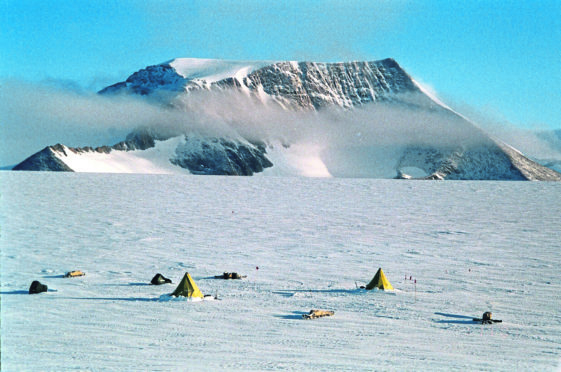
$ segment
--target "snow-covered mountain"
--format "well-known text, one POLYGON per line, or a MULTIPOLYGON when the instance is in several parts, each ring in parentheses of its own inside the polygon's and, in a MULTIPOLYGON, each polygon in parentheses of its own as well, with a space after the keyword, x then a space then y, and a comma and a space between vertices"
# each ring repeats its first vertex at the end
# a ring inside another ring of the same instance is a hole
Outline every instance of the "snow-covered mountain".
POLYGON ((281 135, 283 128, 276 128, 275 134, 233 130, 223 133, 202 133, 187 126, 173 131, 160 131, 157 125, 133 131, 125 141, 111 147, 91 148, 70 148, 62 145, 50 146, 16 166, 14 170, 46 170, 92 172, 131 172, 154 173, 182 172, 196 174, 250 175, 258 173, 315 176, 446 179, 547 180, 561 180, 561 174, 531 161, 508 145, 494 141, 470 122, 444 105, 420 86, 392 59, 370 62, 326 63, 285 61, 281 62, 262 61, 252 62, 181 58, 134 72, 126 81, 109 86, 99 92, 103 95, 138 95, 146 97, 148 101, 175 110, 190 110, 189 101, 196 95, 198 105, 205 105, 204 94, 232 92, 252 105, 243 116, 221 112, 221 119, 230 123, 262 120, 265 128, 267 119, 252 118, 251 108, 260 107, 287 113, 285 122, 295 118, 288 113, 307 112, 295 132, 312 131, 313 142, 281 135), (356 133, 357 141, 321 142, 326 129, 316 122, 333 122, 340 136, 346 137, 357 122, 369 123, 356 133), (321 114, 330 110, 338 112, 335 120, 321 114), (388 141, 387 130, 393 130, 397 141, 388 141), (369 142, 361 142, 364 130, 370 133, 369 142), (308 126, 306 120, 316 121, 315 126, 308 126))
POLYGON ((235 141, 224 139, 214 139, 201 138, 195 135, 176 136, 169 138, 162 138, 155 134, 142 129, 129 134, 127 139, 112 146, 72 148, 60 144, 49 146, 18 164, 13 170, 60 171, 90 172, 101 173, 183 173, 188 169, 191 174, 251 175, 273 165, 264 155, 265 151, 261 145, 255 145, 243 140, 235 141))

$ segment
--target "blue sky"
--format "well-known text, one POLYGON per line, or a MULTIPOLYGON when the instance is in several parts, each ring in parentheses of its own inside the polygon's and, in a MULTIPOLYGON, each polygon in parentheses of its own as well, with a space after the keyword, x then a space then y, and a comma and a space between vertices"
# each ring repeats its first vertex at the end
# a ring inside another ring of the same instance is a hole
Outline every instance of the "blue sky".
POLYGON ((65 81, 88 90, 95 90, 124 79, 141 68, 177 57, 192 57, 255 60, 305 60, 326 61, 371 60, 393 57, 414 77, 434 89, 444 101, 459 109, 472 109, 525 128, 561 128, 561 1, 422 1, 388 0, 350 1, 247 1, 174 1, 90 0, 56 1, 3 0, 0 4, 0 79, 24 79, 31 82, 55 80, 65 81))

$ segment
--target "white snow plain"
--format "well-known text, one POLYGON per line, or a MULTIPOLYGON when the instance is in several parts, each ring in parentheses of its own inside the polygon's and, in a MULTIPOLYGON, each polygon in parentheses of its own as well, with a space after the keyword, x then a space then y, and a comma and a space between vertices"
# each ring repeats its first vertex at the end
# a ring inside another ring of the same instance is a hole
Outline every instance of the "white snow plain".
POLYGON ((131 370, 170 371, 262 370, 313 371, 429 370, 434 371, 559 371, 561 352, 561 241, 561 184, 544 182, 424 181, 282 177, 227 177, 209 176, 17 172, 1 172, 1 362, 3 371, 110 371, 131 370), (160 301, 161 294, 170 293, 187 270, 205 294, 219 295, 220 301, 160 301), (380 266, 396 290, 395 294, 355 289, 368 282, 380 266), (305 321, 301 316, 311 309, 335 310, 335 316, 305 321), (481 325, 470 320, 489 310, 501 324, 481 325), (246 279, 226 281, 211 278, 227 270, 249 275, 246 279), (36 295, 26 294, 33 279, 48 285, 49 292, 36 295), (158 271, 175 283, 156 287, 147 284, 158 271), (87 276, 67 279, 61 275, 77 268, 87 276))

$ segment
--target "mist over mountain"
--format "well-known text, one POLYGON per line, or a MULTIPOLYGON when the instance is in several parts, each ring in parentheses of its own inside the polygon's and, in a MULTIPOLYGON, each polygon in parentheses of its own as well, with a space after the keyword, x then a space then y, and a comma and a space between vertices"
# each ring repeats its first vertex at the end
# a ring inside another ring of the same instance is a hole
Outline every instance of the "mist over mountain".
POLYGON ((557 129, 559 130, 541 131, 537 132, 537 137, 541 139, 546 143, 547 143, 552 151, 545 154, 541 154, 537 161, 546 166, 557 171, 557 172, 561 172, 561 129, 557 129))
POLYGON ((540 164, 557 171, 561 171, 561 129, 553 130, 519 128, 510 123, 499 120, 491 121, 489 118, 476 113, 477 122, 482 125, 490 136, 502 142, 507 143, 521 152, 530 159, 540 164))
MULTIPOLYGON (((60 144, 47 147, 17 165, 14 170, 59 170, 83 172, 120 172, 249 175, 258 174, 351 177, 446 179, 561 180, 561 175, 534 162, 506 144, 494 140, 464 117, 450 109, 416 83, 393 59, 369 62, 327 63, 303 62, 254 62, 190 59, 177 59, 140 70, 125 80, 103 89, 93 101, 96 106, 110 108, 91 118, 91 128, 115 128, 114 132, 128 132, 112 145, 72 147, 60 144)), ((56 113, 63 118, 68 112, 56 113)))

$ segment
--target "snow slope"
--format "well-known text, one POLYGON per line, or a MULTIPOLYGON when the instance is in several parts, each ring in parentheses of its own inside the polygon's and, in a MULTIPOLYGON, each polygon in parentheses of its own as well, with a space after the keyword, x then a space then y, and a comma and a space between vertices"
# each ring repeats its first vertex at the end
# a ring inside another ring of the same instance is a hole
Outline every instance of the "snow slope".
POLYGON ((270 176, 292 176, 315 177, 331 177, 332 175, 327 168, 321 156, 322 149, 319 145, 306 144, 298 144, 288 147, 284 146, 280 143, 269 144, 267 151, 267 156, 275 166, 266 169, 260 174, 270 176))
POLYGON ((188 174, 188 170, 172 165, 169 160, 175 150, 182 142, 182 137, 175 137, 165 141, 156 141, 156 146, 145 150, 121 151, 114 150, 108 153, 95 151, 83 151, 77 152, 63 145, 63 151, 58 151, 54 152, 55 156, 69 167, 75 172, 104 173, 133 173, 156 174, 164 174, 179 173, 188 174))
POLYGON ((250 73, 258 69, 275 63, 271 61, 234 61, 214 59, 184 58, 177 58, 165 63, 172 67, 176 72, 185 78, 191 80, 197 80, 203 82, 202 85, 209 86, 211 84, 229 77, 234 77, 241 80, 250 73))
POLYGON ((559 371, 561 351, 559 216, 561 212, 561 186, 557 183, 505 182, 402 182, 395 180, 283 177, 239 177, 164 175, 124 175, 40 172, 3 172, 1 186, 1 357, 2 371, 113 371, 126 370, 181 371, 185 370, 386 371, 559 371), (176 285, 156 286, 146 285, 157 271, 177 282, 188 270, 204 294, 218 294, 220 301, 192 303, 184 301, 160 301, 160 295, 172 292, 176 285), (363 292, 354 287, 369 282, 378 267, 382 267, 397 293, 363 292), (304 321, 300 315, 314 308, 336 311, 333 317, 304 321), (502 323, 484 327, 469 319, 490 310, 502 323), (210 277, 232 270, 249 276, 243 281, 221 281, 210 277), (52 291, 36 295, 26 294, 32 279, 46 283, 52 291), (83 278, 65 279, 60 275, 75 268, 87 272, 83 278))

